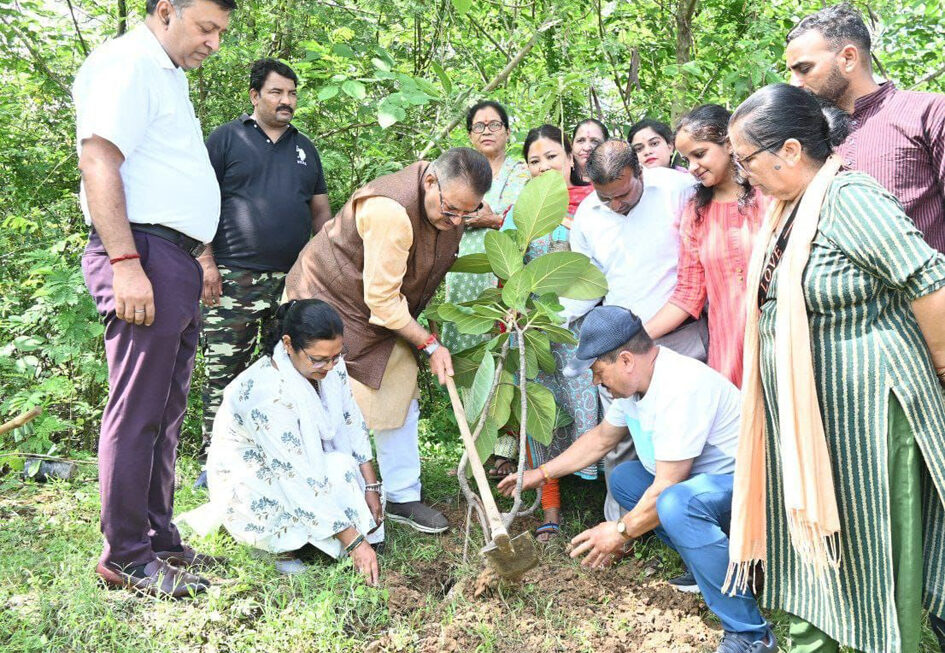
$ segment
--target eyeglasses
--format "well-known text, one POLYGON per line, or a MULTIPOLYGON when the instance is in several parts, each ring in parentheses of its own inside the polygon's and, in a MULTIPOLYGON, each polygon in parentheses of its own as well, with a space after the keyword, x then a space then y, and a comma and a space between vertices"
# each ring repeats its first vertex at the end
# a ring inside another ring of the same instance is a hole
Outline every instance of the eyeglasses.
POLYGON ((468 220, 477 217, 479 212, 483 207, 482 202, 471 212, 458 212, 444 202, 442 189, 438 177, 434 176, 437 186, 440 199, 440 209, 442 216, 451 221, 460 220, 468 220))
POLYGON ((505 126, 500 120, 494 120, 487 123, 479 122, 472 124, 471 129, 472 133, 480 134, 487 130, 490 132, 496 132, 505 128, 505 126))
POLYGON ((742 176, 746 176, 749 172, 745 166, 751 162, 751 160, 762 152, 769 151, 775 147, 775 145, 767 145, 744 157, 740 157, 733 153, 732 155, 732 159, 737 172, 742 176))
POLYGON ((343 347, 342 351, 338 354, 332 357, 326 358, 317 358, 312 356, 303 350, 301 351, 305 355, 313 369, 318 370, 325 369, 333 366, 340 362, 347 355, 348 351, 346 347, 343 347))

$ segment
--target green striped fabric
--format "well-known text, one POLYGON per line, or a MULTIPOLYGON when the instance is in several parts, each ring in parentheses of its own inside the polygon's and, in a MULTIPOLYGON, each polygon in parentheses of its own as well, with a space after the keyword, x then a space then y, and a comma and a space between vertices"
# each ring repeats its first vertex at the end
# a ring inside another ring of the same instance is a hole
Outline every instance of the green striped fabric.
MULTIPOLYGON (((765 303, 760 320, 761 364, 767 420, 767 471, 768 557, 763 603, 803 617, 844 645, 865 651, 899 651, 900 643, 894 597, 887 459, 887 421, 890 393, 896 393, 924 457, 924 605, 936 614, 945 617, 945 400, 909 303, 945 285, 945 257, 929 247, 901 209, 898 201, 865 173, 845 172, 838 175, 827 193, 803 282, 809 318, 815 380, 829 449, 841 520, 842 561, 838 572, 825 579, 816 579, 791 548, 784 508, 778 439, 774 343, 775 301, 765 303)), ((777 277, 767 297, 777 297, 777 277)))

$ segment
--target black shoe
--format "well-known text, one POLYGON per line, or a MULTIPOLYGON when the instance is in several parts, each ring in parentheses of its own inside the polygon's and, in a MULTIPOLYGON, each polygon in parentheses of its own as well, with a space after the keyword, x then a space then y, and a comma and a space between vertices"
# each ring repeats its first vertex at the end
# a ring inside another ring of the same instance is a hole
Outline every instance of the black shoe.
POLYGON ((725 631, 723 637, 715 653, 776 653, 779 651, 776 638, 772 630, 769 627, 762 639, 756 639, 756 636, 749 635, 727 631, 725 631))
POLYGON ((396 503, 387 501, 385 513, 387 517, 396 522, 403 523, 422 533, 437 534, 447 531, 449 525, 445 516, 440 512, 427 506, 419 501, 396 503))
POLYGON ((686 593, 700 594, 701 592, 694 576, 690 571, 686 570, 683 574, 669 580, 668 582, 672 588, 678 591, 686 593))

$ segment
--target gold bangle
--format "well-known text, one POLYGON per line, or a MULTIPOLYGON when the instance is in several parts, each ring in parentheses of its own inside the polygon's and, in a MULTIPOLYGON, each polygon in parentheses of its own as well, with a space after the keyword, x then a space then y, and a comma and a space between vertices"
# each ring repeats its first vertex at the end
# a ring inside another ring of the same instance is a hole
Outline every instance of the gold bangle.
POLYGON ((546 469, 544 464, 543 464, 539 466, 539 470, 543 473, 544 478, 544 482, 548 482, 552 479, 546 469))

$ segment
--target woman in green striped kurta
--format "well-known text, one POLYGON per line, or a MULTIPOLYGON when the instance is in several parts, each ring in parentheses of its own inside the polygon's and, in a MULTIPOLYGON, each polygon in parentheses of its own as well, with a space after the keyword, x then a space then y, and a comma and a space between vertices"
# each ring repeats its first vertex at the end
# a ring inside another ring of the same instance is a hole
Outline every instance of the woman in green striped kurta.
MULTIPOLYGON (((939 619, 945 615, 945 403, 933 359, 940 368, 945 364, 945 258, 927 245, 894 198, 866 173, 841 171, 834 179, 825 198, 802 283, 809 323, 814 374, 841 522, 839 570, 819 578, 802 562, 791 543, 787 525, 780 454, 777 397, 778 375, 791 372, 775 368, 774 345, 775 310, 779 268, 775 268, 770 286, 762 294, 759 327, 767 441, 767 567, 762 602, 795 615, 790 630, 796 651, 836 650, 837 643, 867 651, 918 650, 922 605, 939 619)), ((735 115, 730 132, 738 163, 753 185, 782 200, 797 199, 830 152, 827 121, 817 112, 822 124, 804 125, 795 106, 762 106, 735 115)))

